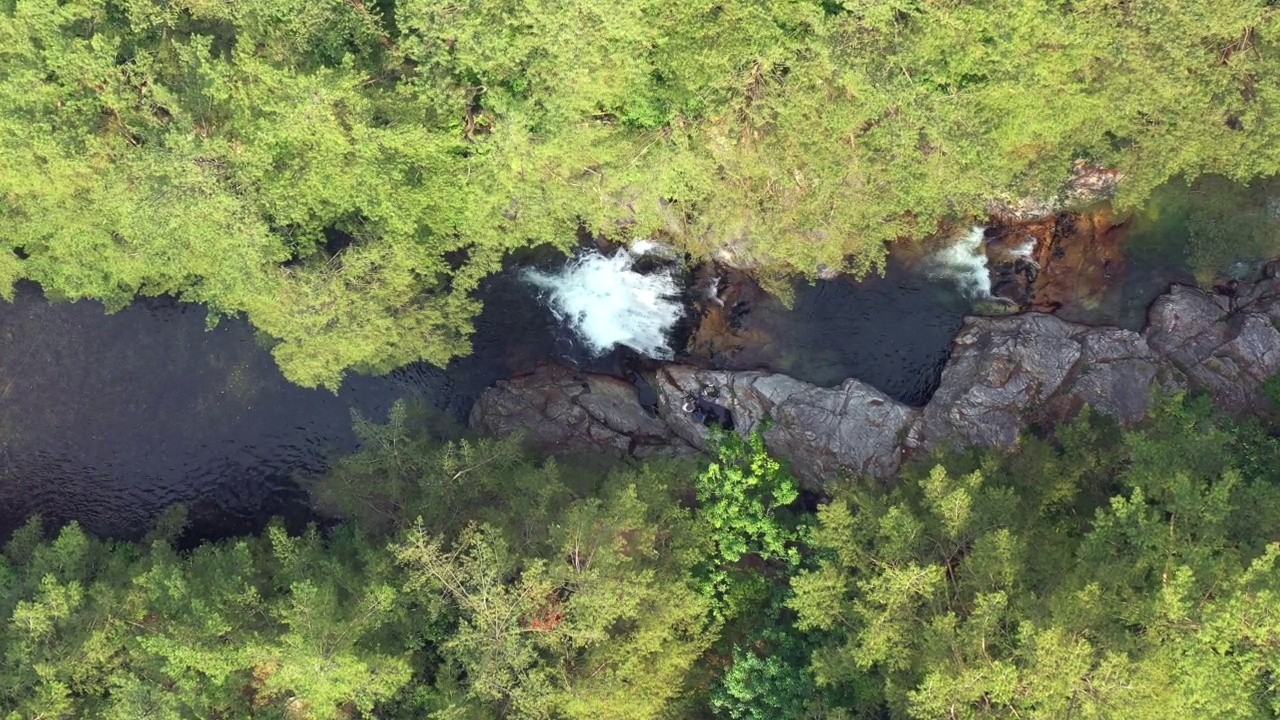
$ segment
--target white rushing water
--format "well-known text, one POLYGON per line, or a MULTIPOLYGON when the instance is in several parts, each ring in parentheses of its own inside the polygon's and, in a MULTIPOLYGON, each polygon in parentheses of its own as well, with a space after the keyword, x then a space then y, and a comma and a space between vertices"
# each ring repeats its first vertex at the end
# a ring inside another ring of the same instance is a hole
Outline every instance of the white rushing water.
POLYGON ((936 277, 945 277, 954 281, 965 296, 974 299, 985 299, 991 297, 991 284, 986 255, 983 246, 985 227, 975 226, 965 234, 954 239, 947 247, 930 258, 930 274, 936 277))
POLYGON ((1039 265, 1034 260, 1034 254, 1038 243, 1034 237, 1028 237, 1022 244, 1012 250, 1009 254, 1016 258, 1022 259, 1030 263, 1039 265))
POLYGON ((546 299, 557 318, 571 327, 594 354, 601 355, 617 345, 625 345, 646 356, 658 359, 669 359, 672 355, 667 335, 684 311, 679 299, 680 288, 672 271, 667 268, 647 275, 634 270, 635 259, 653 248, 638 242, 633 248, 636 254, 620 249, 611 258, 592 250, 574 258, 558 271, 550 273, 527 269, 524 276, 535 285, 547 291, 546 299))

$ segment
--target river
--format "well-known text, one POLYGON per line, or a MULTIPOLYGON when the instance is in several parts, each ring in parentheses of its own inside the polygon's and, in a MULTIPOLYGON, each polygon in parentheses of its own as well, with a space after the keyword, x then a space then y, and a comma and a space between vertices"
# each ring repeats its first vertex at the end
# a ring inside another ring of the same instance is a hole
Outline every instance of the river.
MULTIPOLYGON (((294 386, 281 376, 267 348, 244 321, 228 318, 209 331, 204 309, 169 298, 146 298, 113 315, 95 301, 47 302, 34 284, 20 285, 14 303, 0 303, 0 538, 6 537, 32 513, 40 513, 51 526, 76 520, 96 535, 132 539, 141 537, 165 508, 179 502, 190 507, 190 539, 209 539, 255 531, 275 515, 298 527, 314 518, 299 480, 322 472, 334 456, 357 449, 351 414, 382 421, 393 402, 403 397, 429 404, 461 424, 479 392, 501 378, 531 371, 539 362, 556 361, 598 371, 619 372, 617 356, 594 358, 539 299, 541 292, 515 267, 486 280, 479 292, 486 308, 477 320, 472 353, 442 369, 419 363, 381 377, 350 375, 337 393, 294 386)), ((956 331, 973 308, 954 282, 930 277, 894 261, 881 278, 796 283, 790 308, 772 297, 757 297, 740 313, 733 313, 739 345, 731 351, 680 359, 732 369, 770 368, 819 385, 834 385, 852 376, 907 404, 923 405, 936 389, 956 331)), ((1135 246, 1152 257, 1130 265, 1128 288, 1100 319, 1138 325, 1146 305, 1174 279, 1187 279, 1186 267, 1142 238, 1173 231, 1140 222, 1135 246)), ((519 261, 551 271, 565 259, 530 252, 519 261)), ((690 297, 702 291, 691 284, 690 297)))

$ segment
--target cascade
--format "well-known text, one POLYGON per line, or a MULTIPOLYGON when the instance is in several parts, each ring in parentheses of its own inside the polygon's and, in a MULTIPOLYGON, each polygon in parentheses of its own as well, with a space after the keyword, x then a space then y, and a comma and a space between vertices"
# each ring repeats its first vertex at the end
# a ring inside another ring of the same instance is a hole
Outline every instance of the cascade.
POLYGON ((646 356, 657 359, 670 359, 673 353, 668 345, 668 334, 683 313, 679 285, 672 269, 666 268, 645 275, 635 270, 635 259, 658 246, 640 241, 631 250, 619 249, 610 257, 592 249, 571 259, 560 270, 549 273, 531 269, 524 271, 525 279, 547 292, 544 298, 557 318, 569 326, 594 354, 601 355, 617 345, 625 345, 646 356))
POLYGON ((931 276, 947 278, 955 282, 963 294, 972 299, 986 299, 991 297, 991 283, 986 256, 983 245, 985 226, 974 226, 966 233, 956 238, 945 248, 931 257, 929 263, 931 276))

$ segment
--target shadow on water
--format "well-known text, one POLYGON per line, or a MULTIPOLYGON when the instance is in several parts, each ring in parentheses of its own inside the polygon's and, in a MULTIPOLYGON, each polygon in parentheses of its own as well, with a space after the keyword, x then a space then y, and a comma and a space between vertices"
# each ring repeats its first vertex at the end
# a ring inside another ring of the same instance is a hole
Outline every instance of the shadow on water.
POLYGON ((20 285, 14 303, 0 303, 0 540, 5 537, 37 511, 53 527, 75 519, 95 535, 140 538, 165 508, 178 502, 190 506, 191 534, 205 539, 252 532, 277 515, 296 528, 314 519, 296 477, 323 471, 331 457, 357 449, 351 412, 381 421, 397 398, 419 399, 463 421, 478 393, 501 377, 532 370, 539 361, 559 357, 593 366, 512 271, 489 278, 481 293, 488 309, 478 319, 473 354, 442 369, 419 363, 381 377, 350 375, 337 393, 299 387, 286 380, 246 322, 230 319, 207 331, 205 309, 169 298, 144 298, 110 316, 95 302, 49 303, 33 283, 20 285))
POLYGON ((1137 303, 1148 293, 1144 283, 1156 284, 1155 278, 1172 278, 1176 282, 1208 286, 1223 282, 1254 279, 1262 265, 1280 254, 1280 177, 1260 179, 1246 186, 1217 175, 1203 175, 1191 182, 1175 179, 1156 189, 1141 209, 1133 213, 1127 224, 1125 247, 1132 271, 1125 281, 1123 291, 1137 303))
MULTIPOLYGON (((333 455, 356 449, 351 413, 382 421, 394 400, 408 396, 463 421, 479 393, 498 379, 525 372, 552 358, 588 369, 626 374, 626 357, 593 358, 557 321, 513 268, 487 279, 478 293, 486 308, 477 321, 472 354, 441 369, 419 363, 382 377, 350 376, 338 393, 300 388, 285 380, 246 322, 230 320, 206 331, 204 309, 167 298, 146 298, 111 316, 96 302, 48 303, 32 283, 20 286, 14 303, 0 303, 0 540, 36 511, 52 526, 75 520, 97 535, 140 538, 165 508, 178 502, 189 506, 193 537, 211 538, 251 532, 277 514, 296 527, 314 518, 296 477, 322 472, 333 455)), ((886 275, 856 283, 844 279, 797 284, 793 309, 765 296, 746 304, 744 312, 728 312, 724 339, 735 342, 698 355, 713 366, 735 369, 769 368, 826 387, 854 377, 903 402, 922 406, 936 389, 954 336, 971 306, 950 280, 933 280, 892 262, 886 275)), ((1173 281, 1223 268, 1242 274, 1280 249, 1280 181, 1274 179, 1246 188, 1211 178, 1166 186, 1128 225, 1125 246, 1129 266, 1117 307, 1109 308, 1108 320, 1139 328, 1148 303, 1173 281)), ((562 254, 536 249, 516 254, 511 265, 553 268, 564 262, 562 254)))

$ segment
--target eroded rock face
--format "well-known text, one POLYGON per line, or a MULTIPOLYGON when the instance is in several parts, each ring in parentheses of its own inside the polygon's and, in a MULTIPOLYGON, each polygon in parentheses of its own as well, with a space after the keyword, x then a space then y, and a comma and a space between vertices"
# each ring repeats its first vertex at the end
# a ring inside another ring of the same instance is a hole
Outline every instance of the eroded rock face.
POLYGON ((1050 410, 1058 410, 1060 417, 1073 416, 1084 403, 1127 424, 1140 421, 1149 412, 1152 389, 1158 386, 1165 393, 1185 387, 1186 379, 1180 372, 1164 363, 1138 333, 1117 328, 1091 328, 1076 336, 1082 347, 1082 354, 1067 387, 1058 395, 1067 407, 1051 407, 1050 410))
POLYGON ((915 447, 929 448, 949 442, 961 445, 1012 447, 1026 424, 1020 413, 1025 408, 1043 404, 1062 384, 1081 356, 1081 347, 1074 339, 1075 327, 1051 316, 1035 314, 1001 318, 970 318, 955 340, 952 355, 943 373, 939 389, 924 410, 920 423, 912 430, 911 442, 915 447))
POLYGON ((604 452, 617 456, 645 457, 657 453, 673 453, 682 451, 668 426, 640 405, 636 388, 627 382, 609 376, 575 372, 564 367, 547 365, 530 374, 501 381, 484 392, 473 407, 469 422, 471 427, 488 436, 501 437, 523 432, 532 443, 549 454, 604 452))
POLYGON ((1063 212, 1032 220, 1022 220, 1015 223, 996 221, 987 230, 984 248, 988 257, 994 295, 1012 302, 1021 308, 1045 313, 1052 312, 1067 320, 1095 324, 1113 324, 1121 320, 1125 261, 1121 245, 1122 233, 1108 207, 1087 213, 1063 212))
POLYGON ((836 388, 821 388, 783 375, 764 372, 708 371, 674 364, 659 371, 656 384, 662 418, 687 442, 705 450, 709 436, 706 426, 681 408, 687 395, 697 395, 706 385, 716 388, 716 401, 732 413, 735 429, 745 437, 769 419, 773 420, 763 436, 770 450, 789 460, 798 478, 816 484, 844 469, 866 477, 887 478, 896 473, 902 459, 901 436, 921 411, 896 402, 864 383, 849 379, 836 388))
POLYGON ((1140 334, 1117 328, 1090 328, 1041 313, 999 318, 969 318, 958 336, 939 388, 910 434, 908 445, 914 449, 928 450, 949 445, 1013 448, 1030 422, 1059 420, 1073 415, 1084 405, 1129 424, 1145 417, 1153 385, 1173 390, 1183 381, 1176 373, 1168 371, 1140 334))
POLYGON ((1269 411, 1269 402, 1262 392, 1262 383, 1280 370, 1280 286, 1271 270, 1270 277, 1243 289, 1243 293, 1233 296, 1208 294, 1195 288, 1176 286, 1153 304, 1144 334, 1153 348, 1188 377, 1191 387, 1207 390, 1224 409, 1237 413, 1260 413, 1269 411))

